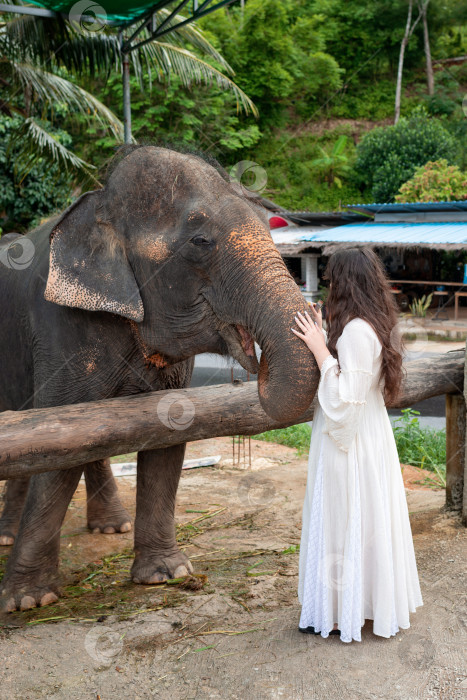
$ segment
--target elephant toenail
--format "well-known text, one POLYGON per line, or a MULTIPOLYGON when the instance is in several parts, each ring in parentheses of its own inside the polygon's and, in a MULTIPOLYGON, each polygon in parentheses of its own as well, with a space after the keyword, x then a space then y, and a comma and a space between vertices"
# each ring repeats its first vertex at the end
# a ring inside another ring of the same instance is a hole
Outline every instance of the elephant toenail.
POLYGON ((187 567, 184 565, 179 565, 175 570, 173 576, 173 578, 178 578, 186 576, 189 574, 187 567))
POLYGON ((148 582, 149 584, 163 583, 167 581, 167 575, 159 572, 157 572, 151 576, 148 582))
POLYGON ((0 546, 12 546, 14 543, 14 538, 10 536, 0 536, 0 546))
POLYGON ((8 599, 4 606, 4 611, 8 613, 10 613, 16 611, 16 606, 17 608, 14 598, 9 598, 11 599, 8 599))
POLYGON ((20 606, 20 610, 23 611, 36 607, 36 601, 34 597, 30 596, 24 596, 21 600, 20 606))
POLYGON ((120 527, 120 532, 123 533, 131 531, 132 526, 130 521, 125 523, 123 523, 120 527))
POLYGON ((55 603, 58 599, 58 597, 55 593, 51 592, 49 592, 42 596, 42 597, 40 601, 40 605, 41 607, 55 603))
POLYGON ((103 530, 102 532, 105 534, 114 534, 115 532, 115 528, 111 526, 106 526, 103 530))
POLYGON ((92 534, 99 534, 101 533, 101 529, 98 527, 96 527, 92 529, 92 534))

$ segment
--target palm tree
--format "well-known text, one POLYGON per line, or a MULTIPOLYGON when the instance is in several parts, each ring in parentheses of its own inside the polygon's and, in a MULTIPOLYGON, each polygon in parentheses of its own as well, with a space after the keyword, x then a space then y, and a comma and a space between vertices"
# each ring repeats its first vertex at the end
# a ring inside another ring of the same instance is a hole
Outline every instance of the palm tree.
MULTIPOLYGON (((43 114, 52 112, 57 102, 69 111, 80 112, 93 119, 114 136, 117 143, 123 141, 123 125, 116 115, 97 99, 76 83, 82 76, 108 76, 113 69, 122 70, 123 55, 121 49, 126 33, 130 35, 131 29, 119 34, 108 26, 95 33, 59 18, 48 19, 28 16, 15 16, 0 24, 0 83, 4 97, 0 102, 0 113, 21 115, 23 121, 15 139, 18 174, 22 178, 40 158, 57 163, 76 174, 77 179, 97 183, 92 167, 57 141, 37 115, 40 107, 43 114)), ((233 75, 234 71, 204 36, 200 29, 190 23, 172 31, 164 36, 165 41, 150 41, 129 54, 132 69, 142 87, 144 73, 163 81, 176 73, 185 87, 192 87, 194 83, 217 84, 221 89, 231 91, 237 99, 237 108, 257 115, 257 110, 252 102, 227 74, 233 75), (218 68, 196 55, 195 50, 218 64, 218 68), (188 43, 193 50, 186 49, 188 43)), ((166 20, 171 11, 163 9, 156 13, 158 23, 166 20)), ((145 29, 138 39, 141 44, 150 36, 145 29)), ((178 15, 173 17, 168 26, 184 19, 178 15)))

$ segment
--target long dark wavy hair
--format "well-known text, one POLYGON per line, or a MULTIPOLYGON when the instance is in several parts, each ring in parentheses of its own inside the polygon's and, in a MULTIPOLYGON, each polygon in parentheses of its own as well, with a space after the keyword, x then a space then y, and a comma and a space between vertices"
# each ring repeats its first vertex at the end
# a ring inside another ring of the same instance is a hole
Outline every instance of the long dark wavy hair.
POLYGON ((384 379, 383 395, 386 405, 395 402, 400 390, 403 376, 402 360, 403 342, 398 326, 398 310, 382 262, 374 251, 367 247, 353 247, 335 251, 329 258, 323 278, 330 281, 330 289, 326 304, 326 315, 328 338, 328 350, 338 360, 336 345, 345 325, 354 318, 362 318, 372 325, 382 345, 382 359, 380 380, 384 379))

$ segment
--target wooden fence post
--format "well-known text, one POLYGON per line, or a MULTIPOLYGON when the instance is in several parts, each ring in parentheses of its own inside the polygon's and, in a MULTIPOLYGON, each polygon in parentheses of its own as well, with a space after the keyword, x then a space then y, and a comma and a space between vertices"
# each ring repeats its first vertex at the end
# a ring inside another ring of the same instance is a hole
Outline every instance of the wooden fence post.
POLYGON ((463 394, 446 394, 446 506, 451 509, 458 510, 462 510, 463 498, 464 480, 465 460, 466 456, 465 452, 466 420, 466 402, 463 394))

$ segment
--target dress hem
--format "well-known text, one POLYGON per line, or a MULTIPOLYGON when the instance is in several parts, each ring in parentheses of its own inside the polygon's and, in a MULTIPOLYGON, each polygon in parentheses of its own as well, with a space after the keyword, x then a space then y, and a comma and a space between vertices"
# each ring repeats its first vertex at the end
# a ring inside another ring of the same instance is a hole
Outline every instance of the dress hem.
MULTIPOLYGON (((397 635, 401 630, 405 630, 410 629, 411 626, 410 623, 407 625, 398 624, 398 628, 395 632, 388 634, 384 634, 377 632, 373 629, 371 633, 382 638, 389 639, 397 635)), ((344 643, 350 643, 355 641, 361 643, 361 635, 359 639, 353 637, 350 639, 343 639, 339 636, 340 641, 344 643)), ((320 632, 320 636, 325 639, 326 639, 330 636, 330 632, 324 634, 320 632)), ((370 621, 374 622, 374 618, 365 618, 365 622, 370 621)), ((417 610, 411 610, 410 613, 415 613, 417 610)), ((417 608, 423 606, 422 602, 417 608)), ((364 629, 362 628, 366 625, 362 625, 360 629, 364 629)), ((339 624, 338 622, 333 624, 339 624)))

